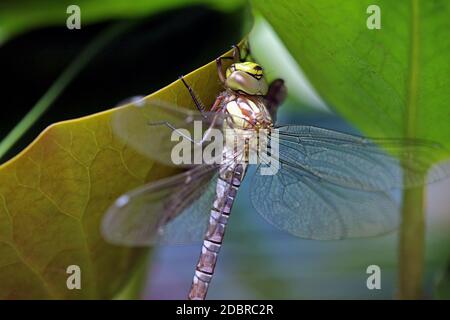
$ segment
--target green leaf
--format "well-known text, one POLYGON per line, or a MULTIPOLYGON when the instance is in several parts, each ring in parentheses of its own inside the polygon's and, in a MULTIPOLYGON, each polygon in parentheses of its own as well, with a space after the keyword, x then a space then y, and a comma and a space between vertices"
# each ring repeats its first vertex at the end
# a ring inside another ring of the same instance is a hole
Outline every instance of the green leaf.
MULTIPOLYGON (((450 148, 449 104, 450 98, 450 56, 449 52, 450 40, 448 33, 450 29, 450 3, 445 0, 428 1, 352 0, 341 1, 327 0, 306 1, 266 0, 252 2, 255 8, 267 19, 320 94, 335 110, 367 135, 381 137, 418 137, 432 140, 450 148), (381 30, 368 30, 366 20, 371 14, 365 13, 369 5, 378 5, 381 10, 381 30)), ((400 297, 419 297, 422 279, 424 230, 423 188, 416 188, 404 192, 403 222, 400 245, 400 297)), ((440 159, 447 159, 450 154, 442 152, 440 159)))
POLYGON ((447 89, 450 85, 450 55, 446 49, 450 44, 450 36, 448 38, 450 5, 447 1, 426 1, 418 2, 417 16, 412 16, 412 4, 417 1, 375 1, 367 0, 333 1, 329 0, 303 1, 283 1, 266 0, 252 2, 271 24, 293 56, 301 66, 320 94, 342 115, 367 134, 374 136, 403 136, 407 128, 414 124, 411 135, 436 141, 450 147, 450 128, 448 124, 450 93, 447 89), (370 4, 378 4, 381 9, 381 30, 368 30, 366 24, 367 15, 366 10, 370 4))
MULTIPOLYGON (((112 129, 112 120, 117 111, 135 113, 137 108, 132 105, 128 105, 78 119, 61 122, 48 127, 33 143, 17 156, 0 167, 0 267, 0 299, 55 298, 73 299, 100 298, 112 298, 123 288, 146 251, 142 249, 113 246, 106 243, 99 234, 99 225, 108 206, 120 195, 144 183, 174 174, 175 169, 158 164, 127 147, 127 141, 117 137, 112 129), (82 290, 68 290, 66 284, 67 277, 66 268, 71 265, 78 265, 82 271, 82 290)), ((215 63, 211 62, 184 77, 200 95, 204 103, 211 106, 220 89, 215 63)), ((188 92, 179 80, 145 98, 163 100, 171 103, 194 107, 188 92)), ((134 127, 139 132, 146 123, 138 120, 134 127)), ((143 106, 139 112, 147 112, 143 106)))
POLYGON ((50 0, 43 0, 39 1, 33 0, 9 1, 0 2, 0 44, 10 37, 37 27, 56 26, 60 26, 65 28, 67 19, 69 16, 66 11, 68 6, 75 4, 80 7, 82 25, 112 19, 140 17, 159 12, 164 10, 177 8, 189 5, 207 5, 217 9, 226 10, 231 10, 236 8, 244 2, 241 0, 228 0, 224 1, 210 0, 137 0, 130 1, 126 0, 106 0, 100 1, 80 0, 75 3, 73 1, 65 0, 54 1, 50 0))
POLYGON ((436 298, 444 300, 446 300, 450 299, 450 259, 449 259, 446 264, 442 271, 439 275, 437 281, 435 290, 435 294, 436 298))

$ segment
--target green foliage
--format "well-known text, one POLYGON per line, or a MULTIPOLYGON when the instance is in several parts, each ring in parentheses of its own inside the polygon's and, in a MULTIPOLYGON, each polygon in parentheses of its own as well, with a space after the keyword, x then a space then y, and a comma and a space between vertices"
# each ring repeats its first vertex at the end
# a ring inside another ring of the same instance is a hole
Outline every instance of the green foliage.
MULTIPOLYGON (((114 246, 105 242, 99 232, 99 225, 108 206, 121 194, 142 184, 174 174, 175 170, 155 163, 147 158, 127 148, 127 142, 116 137, 111 127, 111 121, 118 109, 110 110, 78 119, 52 124, 30 145, 16 157, 0 166, 0 284, 0 299, 57 298, 71 299, 110 298, 136 298, 143 279, 147 250, 114 246), (80 265, 82 272, 82 290, 68 290, 66 286, 66 267, 73 264, 80 265)), ((73 3, 66 1, 23 1, 19 3, 9 1, 0 3, 0 36, 6 39, 32 29, 49 26, 60 26, 65 28, 66 8, 73 3)), ((222 10, 234 10, 242 1, 175 0, 171 1, 132 1, 108 0, 103 2, 79 1, 83 25, 112 19, 135 18, 186 5, 204 4, 222 10)), ((117 33, 106 31, 111 37, 100 36, 74 61, 49 90, 51 98, 44 96, 31 113, 26 125, 16 133, 20 136, 43 113, 84 65, 117 33)), ((217 76, 215 64, 211 63, 185 76, 196 90, 201 93, 205 103, 212 103, 219 90, 219 81, 210 81, 217 76)), ((189 106, 192 102, 183 85, 178 80, 148 97, 189 106)), ((131 106, 120 107, 121 112, 134 114, 135 108, 131 106)), ((230 35, 242 25, 237 23, 230 27, 230 35)), ((10 143, 2 143, 5 152, 15 140, 10 143)))
MULTIPOLYGON (((115 197, 143 183, 173 174, 173 170, 148 161, 146 157, 126 148, 126 142, 116 138, 111 129, 111 120, 117 108, 90 116, 52 125, 42 133, 36 141, 15 158, 0 167, 0 298, 112 298, 123 288, 144 254, 144 250, 115 247, 104 242, 99 233, 99 224, 106 209, 115 197), (84 291, 70 291, 65 287, 67 275, 64 269, 71 264, 79 264, 84 272, 84 291)), ((450 60, 449 53, 450 4, 446 1, 334 0, 252 0, 253 5, 269 22, 314 86, 329 105, 367 135, 381 137, 419 137, 439 142, 450 149, 448 118, 450 60), (369 30, 366 25, 367 7, 375 3, 381 7, 381 30, 369 30)), ((403 223, 400 247, 400 297, 420 297, 424 235, 423 190, 417 188, 404 193, 403 223)), ((4 1, 0 3, 0 43, 17 35, 38 27, 64 26, 70 1, 25 1, 4 1)), ((186 5, 203 4, 224 10, 231 10, 242 4, 241 0, 226 1, 202 0, 113 0, 95 1, 81 0, 76 4, 81 7, 83 24, 122 18, 138 17, 186 5)), ((202 100, 209 105, 219 90, 214 64, 210 63, 186 77, 198 92, 206 93, 202 100)), ((191 101, 182 85, 178 81, 150 96, 190 106, 191 101)), ((135 112, 130 105, 120 109, 135 112)), ((447 159, 450 154, 442 153, 440 159, 447 159)))
POLYGON ((450 57, 447 48, 450 44, 450 39, 447 31, 450 27, 450 4, 446 1, 420 1, 417 15, 412 16, 412 7, 408 1, 371 1, 367 0, 337 1, 322 0, 312 1, 285 1, 266 0, 252 2, 270 23, 293 56, 302 67, 315 87, 331 106, 365 133, 371 136, 385 136, 394 137, 403 136, 409 126, 414 125, 410 135, 429 139, 450 146, 450 126, 448 126, 448 104, 450 93, 447 89, 450 85, 450 57), (369 30, 366 25, 366 9, 371 4, 378 4, 381 9, 381 30, 369 30))
MULTIPOLYGON (((381 137, 398 137, 402 136, 426 138, 450 147, 448 119, 449 86, 450 60, 448 49, 450 40, 448 36, 450 5, 447 1, 408 1, 370 0, 334 1, 326 0, 306 1, 269 0, 257 1, 251 2, 270 23, 317 90, 333 108, 367 135, 381 137), (368 6, 377 4, 381 10, 381 30, 368 30, 366 23, 368 6)), ((419 298, 423 269, 424 227, 424 206, 423 189, 416 189, 404 191, 403 222, 400 239, 400 298, 419 298)), ((449 154, 442 152, 441 159, 449 158, 449 154)))
POLYGON ((450 299, 450 260, 449 258, 445 267, 442 271, 437 280, 437 282, 435 290, 435 294, 436 298, 446 300, 450 299))
MULTIPOLYGON (((99 226, 106 209, 120 195, 142 184, 174 174, 176 169, 160 165, 127 147, 128 142, 114 135, 111 123, 115 113, 119 111, 136 115, 136 107, 128 105, 82 118, 58 123, 47 128, 34 142, 15 158, 0 166, 0 274, 0 299, 35 298, 63 298, 67 299, 106 298, 114 297, 132 275, 134 270, 145 251, 137 248, 125 248, 107 244, 100 235, 99 226), (73 264, 79 265, 83 273, 83 290, 66 290, 66 267, 73 264)), ((220 89, 215 63, 212 62, 189 74, 185 78, 197 92, 203 92, 202 100, 210 106, 220 89)), ((147 97, 147 99, 160 99, 170 103, 192 106, 192 98, 179 80, 147 97)), ((133 130, 139 131, 147 123, 138 118, 133 130)), ((146 112, 144 107, 138 112, 146 112)))
POLYGON ((214 8, 224 10, 230 10, 235 9, 244 2, 240 0, 217 1, 211 0, 135 0, 131 1, 123 0, 104 0, 100 1, 80 0, 75 3, 73 1, 65 0, 54 1, 50 0, 39 1, 29 0, 24 0, 20 1, 4 1, 0 2, 0 44, 7 39, 20 33, 26 32, 33 28, 49 26, 65 26, 65 21, 69 15, 66 12, 68 6, 75 4, 81 8, 82 23, 85 24, 113 19, 142 17, 151 14, 157 13, 161 11, 189 5, 207 5, 214 8))

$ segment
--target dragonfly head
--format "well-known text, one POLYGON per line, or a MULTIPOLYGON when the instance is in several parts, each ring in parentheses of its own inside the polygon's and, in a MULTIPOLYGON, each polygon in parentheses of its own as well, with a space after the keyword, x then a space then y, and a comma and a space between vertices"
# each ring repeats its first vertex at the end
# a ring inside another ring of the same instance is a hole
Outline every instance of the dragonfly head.
POLYGON ((264 77, 263 72, 263 68, 259 65, 253 62, 242 62, 232 64, 226 71, 226 75, 225 86, 233 91, 242 92, 249 95, 266 95, 268 90, 268 85, 264 77))

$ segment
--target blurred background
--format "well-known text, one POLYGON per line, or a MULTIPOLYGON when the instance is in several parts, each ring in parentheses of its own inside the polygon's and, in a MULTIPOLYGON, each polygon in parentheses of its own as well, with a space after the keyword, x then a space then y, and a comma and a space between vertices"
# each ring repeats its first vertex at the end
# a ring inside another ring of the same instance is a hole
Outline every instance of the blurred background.
MULTIPOLYGON (((233 209, 213 281, 208 294, 208 299, 391 299, 396 296, 398 236, 397 232, 374 238, 332 241, 302 240, 278 230, 258 215, 251 205, 248 190, 251 186, 251 172, 249 172, 241 188, 233 209), (381 269, 381 290, 368 290, 366 284, 367 277, 366 270, 369 265, 378 265, 381 269)), ((450 204, 447 191, 450 186, 448 179, 428 187, 425 292, 425 299, 436 298, 436 286, 444 281, 445 267, 450 251, 450 237, 448 233, 450 204)), ((150 272, 145 293, 146 299, 184 299, 190 287, 193 274, 193 267, 197 262, 201 244, 182 246, 166 246, 157 248, 150 265, 150 272)), ((320 126, 350 132, 355 131, 341 119, 330 114, 315 115, 299 112, 281 111, 280 121, 320 126)))
MULTIPOLYGON (((219 11, 204 5, 186 6, 132 19, 107 18, 87 24, 75 32, 62 27, 48 26, 30 29, 3 43, 0 49, 0 66, 2 82, 2 106, 0 110, 0 138, 4 137, 18 123, 61 73, 80 53, 106 29, 115 24, 124 24, 126 31, 111 41, 83 67, 45 114, 0 160, 5 162, 26 146, 47 126, 57 121, 75 118, 111 108, 124 99, 137 95, 146 95, 171 83, 180 75, 185 74, 211 61, 228 49, 251 30, 247 18, 252 14, 247 7, 236 4, 219 11)), ((239 193, 235 204, 216 272, 208 297, 212 299, 346 299, 351 298, 374 299, 387 299, 395 297, 397 262, 397 233, 370 239, 320 242, 297 239, 274 228, 255 212, 249 201, 250 173, 239 193), (381 290, 368 290, 366 286, 366 267, 374 264, 382 267, 381 290)), ((355 133, 355 128, 331 111, 333 106, 327 106, 317 94, 266 21, 257 16, 249 37, 253 56, 264 66, 269 79, 280 77, 286 79, 290 97, 280 110, 278 122, 313 125, 355 133)), ((433 298, 438 293, 448 297, 448 264, 450 257, 450 218, 449 179, 428 187, 425 298, 433 298)), ((200 250, 200 243, 186 246, 167 246, 155 248, 149 262, 143 299, 185 299, 189 288, 200 250)))

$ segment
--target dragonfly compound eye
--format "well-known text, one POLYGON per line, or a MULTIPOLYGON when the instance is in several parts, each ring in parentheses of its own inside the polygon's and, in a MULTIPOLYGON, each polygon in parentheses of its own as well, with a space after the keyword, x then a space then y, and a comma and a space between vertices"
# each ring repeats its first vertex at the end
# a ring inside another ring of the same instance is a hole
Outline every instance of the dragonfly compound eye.
POLYGON ((263 68, 257 64, 252 62, 244 62, 242 63, 237 63, 233 64, 227 69, 226 74, 226 79, 225 83, 226 87, 230 89, 235 91, 239 91, 251 95, 266 95, 268 90, 268 86, 263 75, 263 68))

